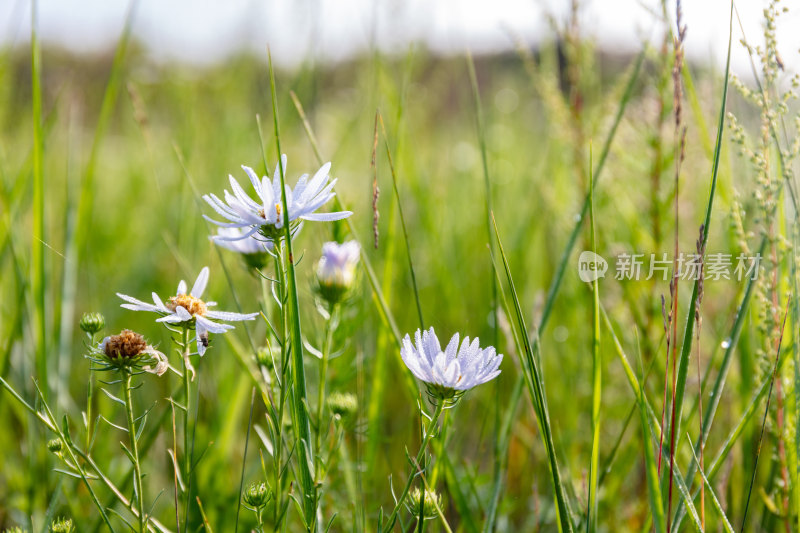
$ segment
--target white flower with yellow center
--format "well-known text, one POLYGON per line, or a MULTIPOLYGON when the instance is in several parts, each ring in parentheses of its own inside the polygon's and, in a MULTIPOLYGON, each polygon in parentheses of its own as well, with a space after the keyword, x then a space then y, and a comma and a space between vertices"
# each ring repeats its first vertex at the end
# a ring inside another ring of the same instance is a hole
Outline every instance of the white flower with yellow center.
POLYGON ((434 399, 447 401, 452 405, 465 391, 494 379, 500 374, 499 368, 503 355, 497 354, 494 347, 481 348, 477 337, 470 343, 469 337, 465 337, 459 347, 459 334, 455 333, 443 351, 433 328, 426 331, 417 330, 415 334, 415 346, 411 341, 410 336, 406 335, 402 342, 401 356, 405 364, 417 378, 425 382, 429 393, 434 399))
MULTIPOLYGON (((347 211, 328 213, 315 212, 336 195, 332 191, 337 180, 330 181, 329 171, 331 164, 326 162, 309 181, 308 173, 301 176, 293 189, 286 184, 285 188, 288 210, 288 218, 283 211, 283 201, 281 192, 280 165, 276 167, 272 181, 266 176, 259 179, 251 167, 241 166, 248 176, 257 195, 257 201, 250 197, 242 188, 233 176, 228 176, 232 191, 224 190, 224 201, 213 194, 204 195, 203 199, 227 222, 220 222, 204 215, 207 220, 224 228, 239 228, 244 230, 239 236, 221 237, 216 241, 244 239, 258 233, 270 242, 281 238, 283 228, 287 218, 294 234, 301 220, 316 221, 334 221, 349 217, 353 212, 347 211)), ((284 176, 286 171, 286 155, 281 156, 284 176)))
POLYGON ((203 356, 209 343, 208 333, 223 333, 235 327, 231 325, 212 320, 233 321, 254 320, 260 313, 244 314, 209 310, 217 303, 204 301, 200 298, 205 290, 209 276, 209 267, 204 267, 198 276, 191 290, 187 292, 187 283, 182 279, 178 286, 176 296, 169 297, 165 304, 156 293, 152 292, 153 304, 146 303, 130 296, 119 293, 116 295, 127 302, 120 306, 135 311, 146 311, 153 312, 163 315, 156 321, 183 327, 195 329, 198 354, 203 356))

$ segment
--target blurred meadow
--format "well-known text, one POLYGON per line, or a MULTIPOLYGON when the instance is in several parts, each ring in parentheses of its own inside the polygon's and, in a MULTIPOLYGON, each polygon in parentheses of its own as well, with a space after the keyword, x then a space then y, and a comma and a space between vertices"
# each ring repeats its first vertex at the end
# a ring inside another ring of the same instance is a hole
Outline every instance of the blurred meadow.
MULTIPOLYGON (((293 241, 309 411, 316 414, 320 367, 315 352, 328 341, 336 348, 323 377, 328 395, 338 391, 357 395, 357 413, 333 422, 324 439, 333 443, 315 463, 326 465, 314 524, 304 526, 300 471, 292 418, 286 413, 287 480, 269 489, 287 503, 286 518, 267 513, 262 530, 301 531, 338 531, 377 531, 395 504, 422 439, 420 405, 430 412, 428 396, 400 359, 400 336, 433 326, 444 343, 457 331, 504 353, 500 377, 468 392, 440 419, 440 433, 431 441, 424 481, 441 495, 440 509, 426 522, 402 506, 396 531, 568 531, 800 530, 797 419, 800 412, 796 243, 798 232, 793 159, 799 148, 793 74, 784 71, 769 24, 780 24, 781 3, 767 2, 764 35, 749 35, 757 79, 730 82, 723 71, 689 60, 673 72, 679 43, 674 5, 652 6, 661 18, 655 41, 630 54, 598 48, 574 19, 552 25, 548 39, 534 49, 509 37, 509 51, 494 54, 440 56, 418 45, 401 54, 368 53, 333 65, 309 59, 295 68, 275 68, 275 99, 288 185, 331 160, 338 202, 355 214, 345 222, 307 222, 293 241), (673 256, 676 230, 680 252, 695 253, 698 234, 707 240, 705 254, 762 253, 760 279, 679 280, 675 293, 664 279, 615 280, 615 258, 627 252, 673 256), (329 341, 315 276, 323 242, 358 239, 363 251, 355 285, 329 341), (605 278, 589 285, 578 278, 578 254, 594 245, 610 265, 605 278), (704 434, 706 489, 695 465, 702 419, 708 419, 704 434), (664 466, 654 475, 662 425, 664 466), (586 207, 593 178, 592 224, 586 207), (676 299, 677 316, 664 317, 676 299), (559 510, 559 492, 570 512, 559 510)), ((115 50, 99 56, 78 56, 53 47, 7 48, 0 57, 0 435, 0 528, 47 531, 55 516, 71 517, 78 531, 108 530, 86 486, 92 486, 115 531, 135 530, 131 462, 120 444, 128 441, 118 385, 96 382, 91 401, 96 433, 87 438, 88 336, 77 327, 85 312, 102 312, 106 326, 92 341, 128 328, 137 331, 180 367, 171 336, 150 314, 121 310, 118 292, 149 301, 148 294, 171 295, 181 278, 191 284, 204 265, 212 272, 205 296, 227 311, 276 313, 271 287, 238 256, 208 239, 217 229, 200 215, 215 215, 200 196, 228 188, 228 174, 247 185, 241 164, 271 176, 278 159, 267 53, 241 53, 211 67, 150 61, 140 44, 123 33, 115 50), (58 435, 21 401, 71 435, 77 459, 51 453, 47 443, 58 435), (111 479, 123 498, 113 493, 97 471, 111 479)), ((139 414, 149 410, 138 444, 153 531, 251 531, 257 516, 239 505, 244 486, 274 478, 267 390, 278 391, 280 378, 255 355, 275 338, 261 317, 212 339, 206 356, 195 361, 191 484, 177 489, 170 450, 183 450, 180 408, 182 379, 174 373, 136 376, 133 395, 139 414)), ((271 259, 263 275, 274 277, 271 259)))

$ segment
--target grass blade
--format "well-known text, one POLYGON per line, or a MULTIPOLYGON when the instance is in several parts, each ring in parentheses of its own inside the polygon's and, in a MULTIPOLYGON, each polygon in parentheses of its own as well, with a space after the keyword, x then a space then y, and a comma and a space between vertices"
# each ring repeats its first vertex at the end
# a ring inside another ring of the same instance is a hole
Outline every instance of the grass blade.
POLYGON ((306 526, 311 531, 316 520, 316 489, 312 473, 314 462, 313 442, 311 438, 310 423, 306 407, 307 397, 303 359, 303 345, 300 321, 299 301, 292 245, 291 227, 288 221, 289 213, 285 182, 285 171, 281 154, 279 123, 275 80, 272 59, 269 55, 269 70, 274 128, 278 155, 281 189, 281 200, 287 223, 284 226, 285 234, 284 238, 287 256, 285 262, 289 299, 289 310, 291 345, 292 395, 294 421, 293 428, 295 433, 302 492, 302 500, 306 526))
POLYGON ((494 217, 492 217, 495 235, 515 309, 517 328, 523 343, 525 358, 527 365, 523 364, 523 370, 539 424, 547 454, 551 477, 558 514, 558 526, 561 533, 572 532, 573 528, 571 515, 564 485, 561 476, 557 460, 545 392, 538 361, 538 343, 531 344, 519 300, 506 256, 502 244, 494 217), (536 346, 537 354, 533 353, 536 346))
MULTIPOLYGON (((592 369, 593 374, 592 427, 593 432, 589 478, 589 493, 587 505, 587 531, 592 532, 597 530, 597 498, 600 430, 600 420, 602 389, 602 362, 600 354, 600 312, 598 279, 596 276, 592 283, 592 298, 593 302, 592 313, 592 369)), ((589 178, 590 216, 590 227, 592 252, 597 253, 594 208, 594 195, 590 146, 590 174, 589 178)))

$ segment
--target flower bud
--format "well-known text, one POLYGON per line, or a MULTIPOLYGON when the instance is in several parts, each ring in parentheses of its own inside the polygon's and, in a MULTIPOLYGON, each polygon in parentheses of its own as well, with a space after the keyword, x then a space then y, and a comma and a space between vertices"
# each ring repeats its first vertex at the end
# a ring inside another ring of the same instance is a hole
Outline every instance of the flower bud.
POLYGON ((433 490, 422 490, 416 486, 409 494, 407 504, 408 509, 414 516, 419 516, 420 512, 421 507, 423 519, 431 519, 437 516, 437 505, 441 510, 441 496, 433 490))
POLYGON ((318 264, 317 271, 318 290, 321 297, 331 304, 337 303, 343 298, 353 285, 355 277, 356 267, 360 257, 360 245, 355 241, 349 241, 341 245, 335 242, 328 242, 323 245, 322 256, 318 264))
POLYGON ((94 312, 90 313, 85 313, 82 317, 79 324, 80 328, 85 332, 92 335, 103 329, 105 325, 105 321, 103 315, 99 313, 94 312))
POLYGON ((332 393, 327 400, 327 404, 328 408, 333 414, 342 418, 347 418, 356 413, 358 406, 357 397, 351 393, 342 393, 337 391, 332 393))
POLYGON ((51 523, 51 527, 50 529, 51 533, 73 533, 74 531, 73 521, 68 518, 58 518, 51 523))
POLYGON ((243 499, 244 503, 253 508, 259 508, 265 506, 270 499, 271 495, 267 485, 263 482, 254 482, 248 486, 243 495, 243 499))
POLYGON ((61 453, 63 448, 63 444, 60 438, 56 438, 48 441, 47 446, 48 450, 52 453, 57 454, 61 453))
POLYGON ((256 352, 256 361, 258 365, 266 368, 269 370, 273 369, 275 360, 280 361, 280 352, 267 346, 261 346, 256 352))

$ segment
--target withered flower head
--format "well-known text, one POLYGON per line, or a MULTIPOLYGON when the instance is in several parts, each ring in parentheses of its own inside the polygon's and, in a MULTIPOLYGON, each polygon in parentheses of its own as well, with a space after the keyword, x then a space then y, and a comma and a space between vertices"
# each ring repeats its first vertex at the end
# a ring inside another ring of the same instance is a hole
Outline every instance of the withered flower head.
POLYGON ((161 376, 169 367, 166 356, 148 344, 142 335, 131 330, 124 329, 119 334, 105 337, 94 351, 96 356, 95 361, 106 366, 100 369, 138 369, 161 376))

